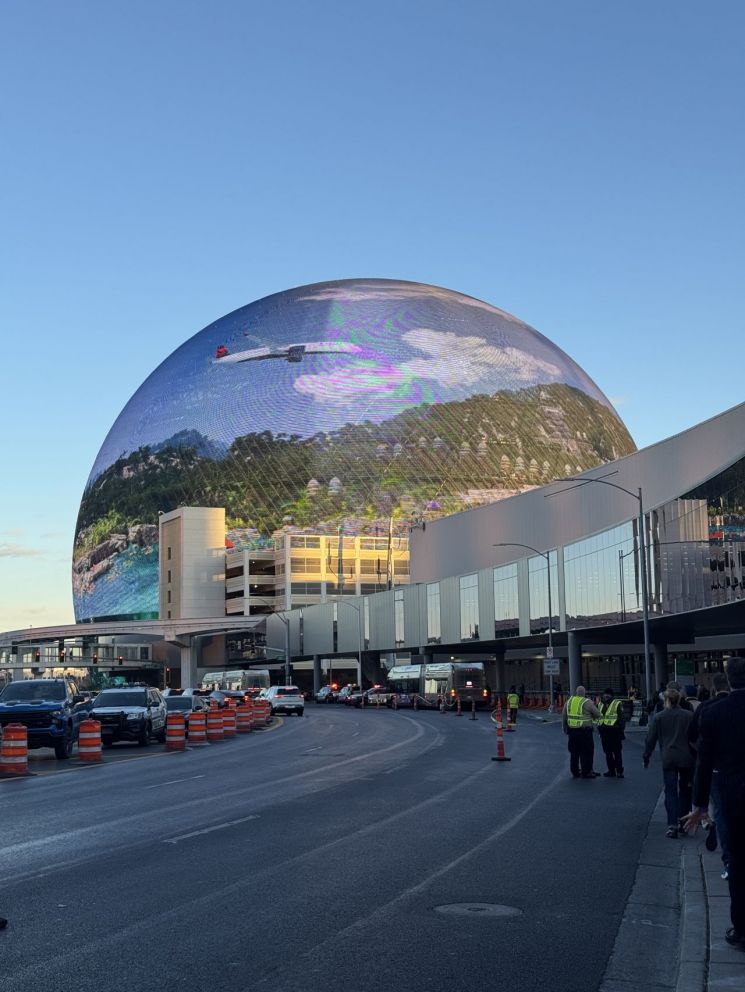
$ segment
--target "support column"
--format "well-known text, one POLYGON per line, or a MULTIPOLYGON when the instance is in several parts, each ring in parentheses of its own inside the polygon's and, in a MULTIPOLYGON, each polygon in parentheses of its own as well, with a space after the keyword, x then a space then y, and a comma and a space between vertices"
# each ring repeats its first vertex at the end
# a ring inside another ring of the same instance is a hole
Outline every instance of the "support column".
POLYGON ((669 678, 668 671, 668 666, 667 645, 654 643, 653 646, 654 670, 654 683, 653 690, 655 693, 661 683, 667 684, 669 678))
POLYGON ((190 636, 189 638, 184 638, 179 642, 180 652, 180 676, 182 688, 192 687, 196 687, 198 678, 197 671, 197 661, 196 654, 193 650, 193 640, 190 636))
POLYGON ((314 696, 317 694, 321 687, 321 662, 320 655, 313 655, 313 690, 314 696))
POLYGON ((567 635, 568 639, 569 688, 569 692, 573 694, 582 680, 581 657, 581 645, 578 640, 576 632, 570 630, 567 635))
POLYGON ((507 691, 505 672, 505 663, 504 652, 496 654, 494 669, 495 675, 495 684, 492 688, 498 693, 503 694, 507 691))

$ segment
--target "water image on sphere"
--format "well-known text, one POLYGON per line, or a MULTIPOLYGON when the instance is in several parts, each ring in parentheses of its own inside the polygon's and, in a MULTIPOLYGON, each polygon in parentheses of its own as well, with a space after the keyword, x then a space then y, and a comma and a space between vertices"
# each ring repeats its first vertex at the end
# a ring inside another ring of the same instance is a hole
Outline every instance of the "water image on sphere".
POLYGON ((205 327, 170 355, 133 394, 107 435, 86 484, 77 521, 73 560, 73 592, 76 620, 158 617, 158 514, 183 506, 225 507, 228 547, 267 548, 278 532, 406 535, 410 524, 496 500, 635 451, 631 437, 607 398, 574 360, 530 326, 491 305, 453 291, 421 284, 362 278, 298 287, 254 302, 205 327))

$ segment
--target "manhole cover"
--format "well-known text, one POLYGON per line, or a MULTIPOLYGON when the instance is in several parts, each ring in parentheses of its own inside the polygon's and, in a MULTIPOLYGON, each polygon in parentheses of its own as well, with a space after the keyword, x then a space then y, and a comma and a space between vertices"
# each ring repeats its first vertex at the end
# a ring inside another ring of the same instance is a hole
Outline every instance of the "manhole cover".
POLYGON ((515 907, 497 904, 479 903, 461 903, 459 904, 446 904, 434 907, 436 912, 446 915, 459 915, 477 917, 504 917, 521 914, 521 910, 515 907))

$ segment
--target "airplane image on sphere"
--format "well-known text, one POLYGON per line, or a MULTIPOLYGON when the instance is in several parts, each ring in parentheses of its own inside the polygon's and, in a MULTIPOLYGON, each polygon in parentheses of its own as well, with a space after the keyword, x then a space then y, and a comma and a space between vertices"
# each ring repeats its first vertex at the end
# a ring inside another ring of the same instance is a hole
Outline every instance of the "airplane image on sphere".
POLYGON ((307 356, 313 355, 342 353, 349 354, 359 354, 363 351, 358 345, 342 341, 320 341, 274 346, 265 346, 231 354, 225 345, 219 345, 216 350, 215 358, 213 364, 224 364, 260 361, 271 359, 283 359, 291 363, 299 363, 307 356))

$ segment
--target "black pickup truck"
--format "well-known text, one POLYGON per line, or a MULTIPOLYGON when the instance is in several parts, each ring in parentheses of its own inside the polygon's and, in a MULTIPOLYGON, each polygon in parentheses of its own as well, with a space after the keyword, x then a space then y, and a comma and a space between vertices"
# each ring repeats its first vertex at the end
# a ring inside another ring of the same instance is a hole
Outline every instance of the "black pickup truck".
POLYGON ((58 759, 68 759, 79 736, 80 723, 87 715, 86 697, 79 693, 76 683, 68 678, 22 680, 8 683, 0 694, 0 729, 12 723, 26 725, 28 736, 28 748, 53 747, 58 759))

